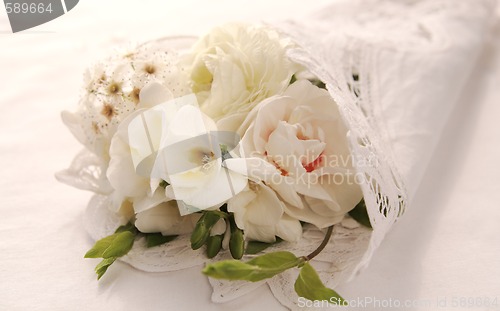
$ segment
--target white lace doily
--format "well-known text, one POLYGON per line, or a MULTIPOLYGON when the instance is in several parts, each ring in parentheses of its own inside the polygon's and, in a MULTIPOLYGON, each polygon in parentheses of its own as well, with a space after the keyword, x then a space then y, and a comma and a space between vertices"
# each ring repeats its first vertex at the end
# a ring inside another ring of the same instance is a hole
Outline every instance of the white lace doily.
MULTIPOLYGON (((320 276, 328 286, 333 287, 349 277, 354 268, 361 259, 368 245, 372 231, 359 225, 352 218, 346 218, 342 223, 335 226, 330 242, 325 248, 312 262, 315 266, 320 276)), ((207 259, 203 249, 192 250, 190 246, 190 235, 181 235, 169 243, 147 249, 144 238, 137 240, 129 253, 119 259, 138 269, 149 272, 161 272, 174 271, 199 266, 201 271, 203 264, 232 258, 228 251, 221 251, 214 259, 207 259)), ((209 279, 213 289, 212 301, 217 302, 226 302, 239 297, 267 283, 276 297, 282 302, 291 301, 292 305, 286 304, 291 307, 298 302, 298 297, 293 288, 294 283, 298 273, 298 269, 293 269, 271 279, 258 282, 228 281, 209 279)), ((125 223, 125 219, 119 217, 109 209, 110 197, 103 195, 94 195, 88 205, 85 215, 85 226, 92 238, 96 240, 114 233, 117 227, 125 223)), ((302 239, 297 243, 281 242, 266 249, 264 253, 281 250, 290 251, 298 256, 309 254, 321 244, 325 233, 310 225, 305 227, 302 239)), ((248 261, 253 255, 245 255, 243 259, 248 261)))

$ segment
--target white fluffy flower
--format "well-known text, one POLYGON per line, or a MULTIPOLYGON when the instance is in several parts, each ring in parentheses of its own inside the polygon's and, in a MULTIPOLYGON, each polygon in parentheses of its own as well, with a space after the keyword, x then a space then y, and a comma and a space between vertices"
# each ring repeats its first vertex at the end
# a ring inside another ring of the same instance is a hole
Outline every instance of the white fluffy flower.
POLYGON ((353 208, 363 197, 353 167, 353 161, 346 138, 347 130, 340 117, 336 104, 327 91, 314 86, 308 80, 299 80, 290 86, 282 96, 275 96, 264 101, 250 113, 246 122, 250 125, 241 142, 243 156, 249 158, 250 175, 261 180, 274 189, 285 202, 284 209, 285 213, 294 218, 323 228, 339 222, 347 212, 353 208))
POLYGON ((232 130, 257 103, 270 96, 281 93, 287 86, 295 70, 295 65, 289 61, 285 54, 286 50, 286 45, 274 31, 261 27, 250 26, 235 24, 230 24, 213 30, 194 46, 192 58, 188 61, 193 63, 190 76, 193 83, 193 90, 198 96, 203 111, 212 118, 217 121, 224 117, 229 117, 223 123, 224 129, 232 130))
POLYGON ((145 104, 139 100, 139 95, 143 87, 150 83, 155 82, 167 88, 172 95, 176 97, 186 95, 190 90, 187 80, 187 76, 179 62, 180 58, 173 50, 157 50, 146 44, 121 54, 117 54, 93 66, 86 71, 83 93, 80 100, 78 109, 75 113, 63 112, 62 117, 63 121, 74 135, 87 149, 100 157, 107 163, 110 142, 120 123, 137 109, 144 108, 145 104))

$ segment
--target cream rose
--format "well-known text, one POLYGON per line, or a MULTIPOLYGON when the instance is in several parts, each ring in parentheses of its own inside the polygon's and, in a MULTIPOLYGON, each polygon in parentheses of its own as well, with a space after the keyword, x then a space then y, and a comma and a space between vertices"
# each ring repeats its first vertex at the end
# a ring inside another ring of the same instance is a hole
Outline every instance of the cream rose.
POLYGON ((347 130, 340 116, 335 102, 326 90, 318 88, 306 80, 299 80, 288 87, 282 96, 275 96, 265 100, 250 113, 245 121, 249 126, 244 135, 241 143, 242 157, 248 157, 249 175, 263 182, 277 192, 279 196, 285 203, 283 207, 286 214, 291 217, 323 228, 340 222, 345 214, 361 200, 362 194, 353 165, 353 160, 348 147, 347 130))
POLYGON ((286 50, 286 45, 275 32, 267 28, 235 24, 231 24, 213 30, 195 45, 189 62, 193 64, 191 71, 192 89, 197 95, 201 105, 202 111, 215 120, 218 121, 225 117, 229 118, 218 129, 233 130, 235 125, 239 123, 254 106, 265 98, 281 93, 286 87, 295 71, 296 65, 289 61, 285 54, 286 50))

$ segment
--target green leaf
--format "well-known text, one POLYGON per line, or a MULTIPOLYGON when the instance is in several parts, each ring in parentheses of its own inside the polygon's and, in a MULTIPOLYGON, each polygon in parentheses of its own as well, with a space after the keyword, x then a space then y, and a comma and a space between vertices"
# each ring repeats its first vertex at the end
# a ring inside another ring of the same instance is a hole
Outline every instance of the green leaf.
POLYGON ((115 230, 115 233, 119 233, 121 232, 128 231, 135 234, 136 232, 137 234, 137 229, 134 224, 133 224, 129 222, 125 225, 123 225, 119 227, 115 230))
POLYGON ((118 234, 119 233, 115 233, 115 234, 108 236, 97 241, 93 247, 85 254, 84 258, 102 258, 103 256, 104 251, 109 247, 114 240, 118 234))
POLYGON ((333 290, 327 287, 323 284, 314 268, 307 262, 302 266, 302 267, 294 286, 296 293, 301 297, 303 297, 312 301, 317 300, 326 300, 330 302, 334 301, 339 305, 346 305, 345 300, 333 290))
POLYGON ((362 225, 368 227, 368 228, 372 228, 364 199, 362 199, 349 213, 349 215, 362 225))
POLYGON ((271 246, 274 245, 283 241, 281 238, 277 237, 275 242, 269 243, 257 241, 249 241, 245 250, 245 254, 256 254, 261 252, 271 246))
POLYGON ((135 235, 129 231, 124 231, 119 233, 118 233, 116 237, 112 242, 108 248, 103 252, 102 257, 104 258, 119 257, 123 256, 128 253, 132 247, 135 239, 135 235))
POLYGON ((160 233, 148 233, 144 235, 146 235, 146 239, 147 247, 149 248, 161 245, 171 241, 178 237, 176 236, 178 235, 164 236, 160 233))
POLYGON ((101 258, 120 257, 126 254, 132 247, 136 235, 129 231, 123 231, 109 236, 97 241, 95 245, 85 254, 84 258, 101 258))
POLYGON ((291 268, 303 263, 304 259, 296 257, 294 254, 286 251, 282 251, 278 252, 275 252, 256 257, 246 263, 238 260, 230 260, 222 261, 207 265, 202 271, 205 274, 211 277, 219 279, 238 280, 244 280, 254 282, 269 278, 291 268))
POLYGON ((96 266, 95 271, 97 275, 97 279, 99 280, 105 273, 109 267, 110 266, 114 263, 117 258, 115 257, 110 257, 112 258, 108 258, 104 259, 96 266))
POLYGON ((116 229, 115 233, 97 241, 93 247, 85 254, 84 258, 105 258, 96 266, 95 271, 99 280, 105 273, 109 267, 115 262, 117 258, 122 256, 129 252, 133 245, 135 238, 138 233, 137 229, 131 222, 116 229))

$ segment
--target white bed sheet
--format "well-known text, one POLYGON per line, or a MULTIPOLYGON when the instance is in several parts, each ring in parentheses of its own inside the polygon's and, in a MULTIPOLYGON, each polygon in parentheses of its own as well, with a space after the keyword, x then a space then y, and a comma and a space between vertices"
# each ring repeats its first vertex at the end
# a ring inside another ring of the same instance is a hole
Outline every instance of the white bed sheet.
MULTIPOLYGON (((60 18, 23 33, 11 34, 5 11, 0 8, 0 161, 0 289, 0 310, 196 310, 278 310, 283 309, 265 286, 248 295, 226 304, 219 305, 210 303, 211 287, 198 268, 170 273, 144 273, 121 263, 114 264, 101 281, 97 283, 93 270, 97 260, 83 259, 83 254, 93 244, 83 228, 82 216, 90 194, 58 183, 53 176, 54 172, 66 167, 81 147, 60 122, 59 111, 75 108, 85 67, 113 47, 130 41, 143 41, 166 35, 199 34, 218 24, 231 20, 256 21, 300 16, 330 1, 273 1, 258 0, 246 3, 228 0, 168 2, 154 1, 82 0, 72 11, 60 18)), ((390 300, 416 304, 406 310, 437 310, 446 298, 447 310, 460 310, 452 305, 462 297, 496 298, 500 308, 500 129, 500 24, 499 22, 460 101, 450 119, 411 208, 376 252, 369 267, 351 282, 337 289, 347 299, 377 299, 383 304, 390 300)), ((483 310, 479 307, 468 310, 483 310)))

